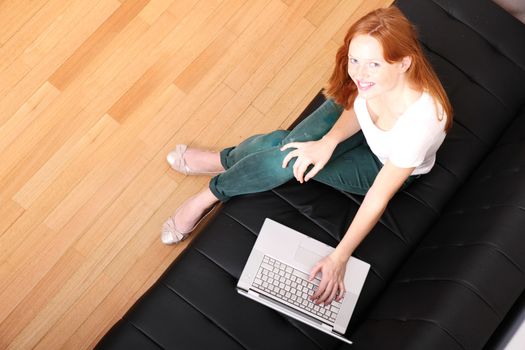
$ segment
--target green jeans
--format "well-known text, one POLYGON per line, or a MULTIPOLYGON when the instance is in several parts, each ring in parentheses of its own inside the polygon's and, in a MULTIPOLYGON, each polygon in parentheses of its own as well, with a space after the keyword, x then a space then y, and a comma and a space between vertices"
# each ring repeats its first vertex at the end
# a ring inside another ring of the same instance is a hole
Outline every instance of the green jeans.
MULTIPOLYGON (((266 134, 252 136, 235 147, 226 148, 220 152, 221 162, 226 171, 212 178, 209 185, 210 190, 220 201, 225 202, 230 198, 237 195, 266 191, 278 187, 294 178, 293 171, 294 158, 286 168, 282 168, 283 159, 290 150, 280 151, 281 146, 291 142, 303 142, 321 139, 332 127, 343 111, 343 107, 335 103, 332 99, 328 99, 316 110, 290 131, 284 130, 279 130, 266 134)), ((356 194, 363 195, 368 191, 382 166, 382 164, 369 148, 361 131, 337 145, 328 163, 312 179, 340 190, 356 194)), ((403 187, 407 186, 412 180, 412 175, 403 187)))

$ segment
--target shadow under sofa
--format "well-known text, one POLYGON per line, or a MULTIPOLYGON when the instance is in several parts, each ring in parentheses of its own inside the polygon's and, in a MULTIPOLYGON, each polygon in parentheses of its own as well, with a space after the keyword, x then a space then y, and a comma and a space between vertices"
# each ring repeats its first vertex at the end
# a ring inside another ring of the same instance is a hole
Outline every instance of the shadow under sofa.
MULTIPOLYGON (((370 263, 371 268, 347 332, 354 345, 349 345, 236 294, 235 286, 264 219, 269 217, 333 246, 341 239, 363 198, 333 189, 314 181, 301 185, 293 181, 271 191, 233 198, 225 204, 163 275, 98 343, 97 349, 444 349, 500 349, 515 316, 524 305, 525 272, 525 26, 490 0, 397 0, 396 4, 417 27, 424 50, 443 83, 455 110, 454 124, 438 154, 435 168, 393 198, 382 218, 353 254, 370 263)), ((297 120, 304 118, 324 101, 320 92, 297 120)))

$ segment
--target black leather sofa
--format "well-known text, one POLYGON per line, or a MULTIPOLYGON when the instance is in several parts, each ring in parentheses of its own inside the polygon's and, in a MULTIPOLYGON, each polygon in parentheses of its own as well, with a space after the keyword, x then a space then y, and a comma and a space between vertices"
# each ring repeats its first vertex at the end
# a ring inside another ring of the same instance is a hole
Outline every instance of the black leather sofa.
MULTIPOLYGON (((437 349, 500 349, 524 305, 525 274, 525 26, 489 0, 400 0, 396 3, 418 28, 421 41, 448 93, 455 110, 455 123, 438 154, 435 168, 394 197, 380 221, 353 254, 371 264, 371 269, 347 333, 355 344, 350 346, 314 329, 286 317, 237 294, 235 285, 265 217, 269 217, 335 246, 355 214, 362 197, 338 191, 312 181, 304 185, 292 181, 272 191, 235 198, 225 204, 190 245, 157 282, 99 342, 97 349, 437 349)), ((298 119, 308 114, 324 100, 320 93, 298 119)))

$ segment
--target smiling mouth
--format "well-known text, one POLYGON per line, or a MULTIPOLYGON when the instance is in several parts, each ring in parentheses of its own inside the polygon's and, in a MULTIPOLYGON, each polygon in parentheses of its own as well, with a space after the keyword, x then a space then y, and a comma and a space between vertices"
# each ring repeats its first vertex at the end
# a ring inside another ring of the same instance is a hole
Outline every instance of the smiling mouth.
POLYGON ((371 88, 371 87, 375 85, 375 83, 371 82, 364 82, 358 81, 357 84, 358 88, 361 90, 365 91, 371 88))

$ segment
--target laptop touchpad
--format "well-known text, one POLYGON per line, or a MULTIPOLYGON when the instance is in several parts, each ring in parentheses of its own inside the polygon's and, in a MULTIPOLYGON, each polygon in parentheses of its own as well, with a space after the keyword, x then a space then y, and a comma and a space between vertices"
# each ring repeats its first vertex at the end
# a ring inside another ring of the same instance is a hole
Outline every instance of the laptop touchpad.
POLYGON ((296 261, 303 265, 308 269, 311 269, 319 260, 323 258, 324 257, 320 255, 311 250, 300 245, 297 249, 294 257, 296 261))

